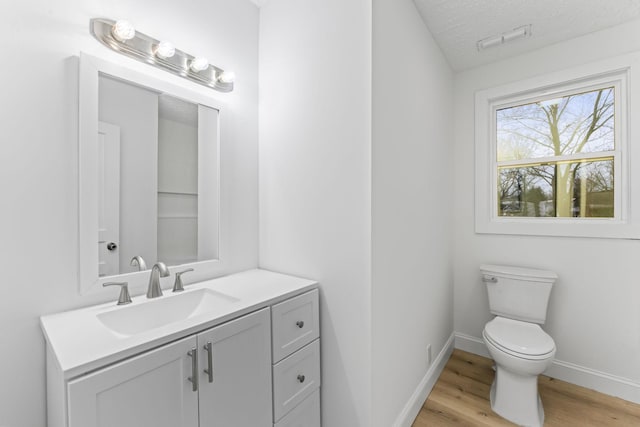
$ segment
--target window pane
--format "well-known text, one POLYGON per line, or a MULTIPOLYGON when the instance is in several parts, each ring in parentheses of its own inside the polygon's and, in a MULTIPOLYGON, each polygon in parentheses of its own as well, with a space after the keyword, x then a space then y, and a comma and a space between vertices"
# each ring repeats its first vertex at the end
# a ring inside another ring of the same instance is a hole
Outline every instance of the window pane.
POLYGON ((593 91, 570 95, 558 98, 496 110, 497 140, 497 161, 559 156, 587 152, 598 152, 614 150, 614 88, 606 88, 593 91))
POLYGON ((614 218, 614 176, 613 157, 591 161, 567 162, 555 162, 551 164, 498 168, 498 214, 502 216, 547 217, 563 217, 614 218))
POLYGON ((613 159, 606 161, 588 162, 576 163, 572 164, 573 169, 572 173, 574 182, 573 187, 573 194, 572 213, 574 217, 591 217, 614 218, 614 172, 613 159))
POLYGON ((542 165, 526 167, 499 168, 498 185, 498 207, 500 216, 550 217, 555 217, 555 204, 553 200, 554 165, 542 165))

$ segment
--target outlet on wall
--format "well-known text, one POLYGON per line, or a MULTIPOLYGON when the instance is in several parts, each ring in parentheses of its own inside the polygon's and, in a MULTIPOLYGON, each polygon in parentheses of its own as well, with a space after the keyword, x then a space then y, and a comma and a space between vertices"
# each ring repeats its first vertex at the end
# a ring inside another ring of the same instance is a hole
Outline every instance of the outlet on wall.
POLYGON ((431 365, 432 361, 432 356, 431 345, 430 343, 427 347, 427 361, 429 366, 431 365))

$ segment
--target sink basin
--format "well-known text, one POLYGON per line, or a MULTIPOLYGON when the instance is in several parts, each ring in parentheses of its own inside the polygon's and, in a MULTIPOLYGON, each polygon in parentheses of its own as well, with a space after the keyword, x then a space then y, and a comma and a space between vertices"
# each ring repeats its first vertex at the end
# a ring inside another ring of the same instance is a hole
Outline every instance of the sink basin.
POLYGON ((98 320, 109 329, 116 333, 129 336, 161 327, 173 323, 182 321, 211 311, 224 309, 235 304, 241 300, 206 288, 175 295, 160 297, 153 300, 134 303, 128 306, 97 314, 98 320))

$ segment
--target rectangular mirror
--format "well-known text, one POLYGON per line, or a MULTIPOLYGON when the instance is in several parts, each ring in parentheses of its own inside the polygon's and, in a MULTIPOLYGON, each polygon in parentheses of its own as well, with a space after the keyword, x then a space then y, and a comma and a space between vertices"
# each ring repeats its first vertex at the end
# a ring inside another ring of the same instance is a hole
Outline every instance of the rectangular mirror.
POLYGON ((84 54, 80 61, 80 135, 79 148, 80 170, 80 282, 81 292, 98 283, 109 280, 130 280, 141 274, 131 260, 137 256, 142 257, 149 268, 159 260, 170 266, 196 267, 200 264, 219 260, 219 105, 196 92, 190 91, 84 54))

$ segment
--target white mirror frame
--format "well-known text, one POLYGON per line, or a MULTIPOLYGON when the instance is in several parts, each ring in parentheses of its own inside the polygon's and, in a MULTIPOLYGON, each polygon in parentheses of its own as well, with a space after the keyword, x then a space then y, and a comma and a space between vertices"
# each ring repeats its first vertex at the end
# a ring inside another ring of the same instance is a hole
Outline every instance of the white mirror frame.
MULTIPOLYGON (((153 77, 115 63, 81 52, 79 64, 79 122, 78 145, 78 180, 79 226, 78 230, 79 250, 78 258, 79 290, 81 295, 101 289, 103 283, 111 281, 125 281, 129 283, 129 289, 132 294, 145 293, 150 274, 149 270, 104 277, 98 277, 98 253, 96 247, 98 228, 98 117, 98 83, 100 74, 105 74, 185 100, 212 108, 218 111, 217 142, 215 149, 218 167, 212 178, 215 191, 220 201, 220 126, 222 114, 222 103, 210 97, 174 84, 166 80, 153 77)), ((189 263, 171 267, 172 279, 176 269, 192 268, 196 270, 188 276, 201 280, 210 276, 216 271, 222 269, 223 238, 220 228, 220 204, 218 204, 217 214, 218 238, 218 259, 189 263)))

